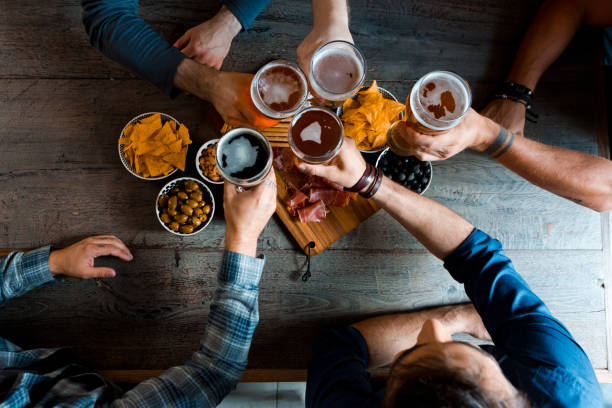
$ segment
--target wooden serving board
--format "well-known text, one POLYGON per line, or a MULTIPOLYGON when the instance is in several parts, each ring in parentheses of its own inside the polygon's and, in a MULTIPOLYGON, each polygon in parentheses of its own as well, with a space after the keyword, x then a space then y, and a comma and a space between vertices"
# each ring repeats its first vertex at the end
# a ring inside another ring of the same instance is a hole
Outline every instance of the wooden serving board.
MULTIPOLYGON (((275 169, 278 193, 276 213, 305 253, 308 254, 308 244, 313 241, 315 245, 311 250, 311 255, 317 255, 346 234, 354 229, 364 221, 380 209, 372 200, 367 200, 360 196, 355 200, 351 200, 350 204, 345 207, 328 206, 329 212, 324 220, 320 222, 304 223, 300 222, 298 218, 291 215, 285 204, 290 195, 284 179, 288 179, 292 182, 300 176, 284 173, 282 178, 279 171, 275 169)), ((288 147, 287 134, 291 118, 280 121, 276 126, 264 129, 262 133, 268 138, 273 147, 288 147)), ((231 129, 226 123, 221 130, 222 134, 231 129)))

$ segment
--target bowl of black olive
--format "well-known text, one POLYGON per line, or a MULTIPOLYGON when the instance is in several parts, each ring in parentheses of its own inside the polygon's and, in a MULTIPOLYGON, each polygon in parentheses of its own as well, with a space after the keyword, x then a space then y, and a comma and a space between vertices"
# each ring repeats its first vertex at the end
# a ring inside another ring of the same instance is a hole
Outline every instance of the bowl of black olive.
POLYGON ((385 176, 419 194, 423 194, 427 189, 431 183, 432 177, 432 166, 430 161, 421 161, 414 156, 409 156, 405 157, 397 155, 387 147, 379 156, 376 163, 376 167, 381 169, 385 176))
POLYGON ((155 208, 158 219, 163 228, 173 234, 181 236, 188 236, 196 234, 200 232, 207 227, 213 218, 215 207, 214 199, 211 191, 205 184, 193 178, 187 177, 182 177, 171 181, 162 188, 158 196, 155 208))

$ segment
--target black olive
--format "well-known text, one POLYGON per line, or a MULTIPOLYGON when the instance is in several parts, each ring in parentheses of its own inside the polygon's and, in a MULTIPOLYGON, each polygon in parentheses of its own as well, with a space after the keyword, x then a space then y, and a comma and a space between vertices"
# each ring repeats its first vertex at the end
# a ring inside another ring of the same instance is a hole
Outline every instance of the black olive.
POLYGON ((421 180, 422 184, 425 185, 427 184, 429 180, 428 177, 424 176, 421 180))
POLYGON ((415 191, 420 194, 422 191, 422 189, 421 188, 417 188, 415 191))
POLYGON ((402 182, 407 179, 406 178, 406 177, 405 173, 401 172, 398 175, 398 181, 402 182))
POLYGON ((407 180, 410 181, 414 180, 415 176, 414 173, 410 173, 408 176, 407 180))
POLYGON ((430 175, 431 170, 429 166, 426 166, 424 170, 424 174, 428 175, 429 173, 430 175))

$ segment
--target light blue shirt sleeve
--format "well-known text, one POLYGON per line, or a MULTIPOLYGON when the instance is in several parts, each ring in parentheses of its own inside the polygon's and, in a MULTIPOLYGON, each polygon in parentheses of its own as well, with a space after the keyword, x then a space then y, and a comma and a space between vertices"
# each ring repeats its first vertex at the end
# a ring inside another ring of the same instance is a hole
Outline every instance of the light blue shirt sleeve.
POLYGON ((49 269, 49 261, 50 247, 46 246, 26 253, 19 251, 13 251, 4 259, 0 258, 1 285, 0 292, 0 305, 13 298, 18 297, 42 285, 56 280, 51 273, 49 269))
POLYGON ((208 318, 208 323, 200 347, 184 365, 171 368, 158 377, 142 382, 113 403, 113 407, 215 407, 239 382, 246 367, 248 354, 253 334, 258 322, 258 285, 265 261, 260 258, 254 258, 233 252, 225 251, 221 268, 217 277, 217 287, 208 318))

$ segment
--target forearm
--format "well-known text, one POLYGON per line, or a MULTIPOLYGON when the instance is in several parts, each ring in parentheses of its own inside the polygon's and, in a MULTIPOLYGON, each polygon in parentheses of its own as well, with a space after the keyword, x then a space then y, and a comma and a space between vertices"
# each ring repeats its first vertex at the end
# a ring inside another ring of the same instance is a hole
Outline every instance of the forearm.
POLYGON ((427 320, 438 320, 451 334, 460 333, 474 333, 482 331, 482 322, 472 304, 464 304, 439 307, 415 312, 381 316, 365 320, 351 325, 361 333, 367 343, 369 354, 369 368, 390 364, 397 353, 415 346, 418 334, 427 320))
POLYGON ((248 353, 253 334, 258 322, 258 285, 265 260, 252 258, 229 252, 225 252, 222 266, 217 278, 217 289, 211 306, 206 329, 200 347, 184 365, 171 368, 158 377, 141 383, 125 394, 123 398, 114 402, 115 406, 192 406, 215 407, 238 383, 246 366, 248 353))
POLYGON ((170 96, 174 96, 173 81, 178 65, 186 56, 168 43, 143 20, 137 16, 137 1, 116 1, 106 0, 100 1, 82 0, 83 21, 91 43, 102 51, 105 55, 153 83, 170 96))
POLYGON ((516 137, 511 147, 497 159, 504 166, 536 185, 551 192, 594 210, 603 212, 612 210, 612 161, 603 158, 580 152, 547 145, 522 137, 516 137))
POLYGON ((218 77, 222 74, 214 69, 187 58, 184 58, 178 66, 173 81, 175 87, 188 93, 195 95, 201 99, 211 101, 213 93, 216 91, 218 84, 218 77))
POLYGON ((474 228, 470 223, 446 207, 432 200, 417 194, 397 184, 385 177, 380 188, 373 198, 376 203, 383 208, 394 218, 399 222, 436 257, 443 259, 463 242, 467 238, 474 228))
POLYGON ((313 23, 313 27, 331 27, 338 24, 348 26, 349 21, 347 0, 312 0, 313 23))

